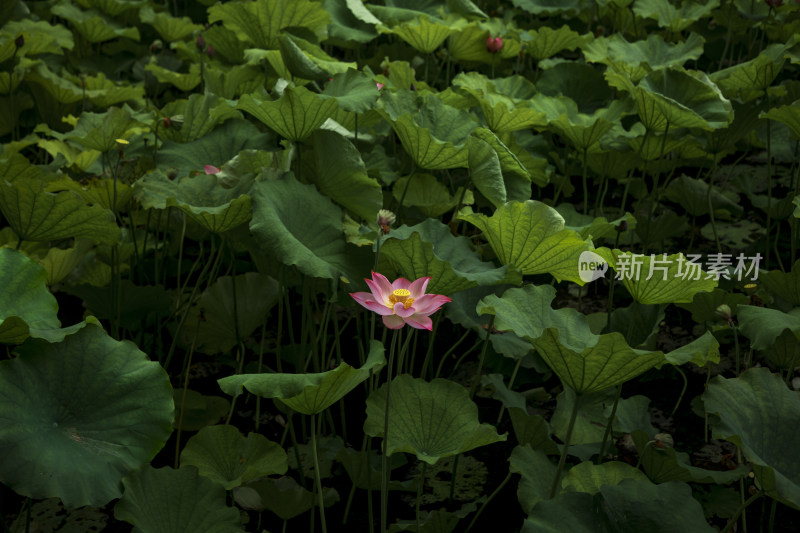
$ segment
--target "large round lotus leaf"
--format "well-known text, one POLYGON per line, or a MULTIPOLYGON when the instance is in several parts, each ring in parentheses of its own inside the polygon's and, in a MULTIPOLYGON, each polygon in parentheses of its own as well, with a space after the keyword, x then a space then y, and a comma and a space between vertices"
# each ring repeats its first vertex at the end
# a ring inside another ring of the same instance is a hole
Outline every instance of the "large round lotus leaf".
POLYGON ((800 393, 787 389, 779 374, 773 374, 766 368, 754 368, 744 372, 739 378, 729 379, 718 377, 711 382, 703 398, 707 412, 720 414, 720 422, 714 430, 714 436, 724 438, 741 446, 747 459, 755 465, 754 469, 764 491, 800 510, 800 459, 797 454, 798 436, 797 430, 800 417, 800 393))
POLYGON ((98 205, 88 206, 80 196, 72 191, 63 191, 54 194, 45 190, 43 182, 33 179, 27 180, 17 179, 13 183, 5 182, 0 185, 0 210, 19 238, 26 241, 50 241, 76 237, 86 237, 103 244, 114 244, 120 240, 120 230, 111 211, 98 205))
POLYGON ((333 76, 332 81, 325 86, 323 94, 335 98, 339 106, 346 111, 362 113, 372 109, 380 94, 378 88, 373 80, 365 74, 354 69, 350 69, 345 72, 333 76))
POLYGON ((434 52, 455 29, 449 26, 433 20, 430 17, 422 16, 411 22, 405 22, 397 25, 389 30, 418 51, 427 54, 434 52))
POLYGON ((507 265, 498 268, 492 263, 480 261, 472 251, 466 237, 454 237, 450 232, 449 227, 437 220, 428 218, 423 222, 414 226, 405 226, 392 230, 382 245, 378 270, 388 275, 393 273, 411 280, 427 276, 432 277, 426 292, 447 295, 479 285, 514 284, 521 284, 521 275, 507 265))
POLYGON ((252 182, 244 181, 231 188, 224 188, 215 175, 202 174, 192 177, 186 177, 172 182, 161 170, 155 170, 136 181, 136 195, 143 207, 162 209, 174 206, 179 208, 201 226, 209 231, 222 233, 245 223, 250 219, 251 198, 247 193, 252 182))
POLYGON ((256 433, 251 433, 245 438, 236 427, 228 425, 218 425, 203 428, 187 442, 180 456, 181 466, 188 465, 197 467, 201 475, 219 483, 227 490, 252 480, 273 474, 284 474, 288 468, 286 452, 279 445, 256 433))
POLYGON ((616 249, 612 250, 602 247, 594 251, 606 260, 615 273, 615 279, 619 279, 637 303, 645 304, 690 303, 698 292, 710 292, 718 285, 717 279, 708 279, 709 274, 701 269, 702 265, 692 257, 687 258, 682 254, 664 255, 652 255, 634 254, 616 249))
POLYGON ((58 306, 55 297, 47 290, 45 270, 34 261, 20 252, 3 247, 0 251, 0 281, 4 289, 0 294, 0 342, 11 343, 22 343, 28 336, 31 329, 51 330, 61 327, 57 316, 58 306))
POLYGON ((136 532, 150 533, 243 533, 238 510, 227 506, 225 489, 219 484, 200 476, 195 467, 183 467, 177 470, 169 468, 154 469, 149 465, 124 479, 125 493, 115 507, 115 518, 134 524, 136 532))
POLYGON ((0 420, 4 421, 0 428, 0 480, 20 494, 34 498, 60 497, 69 508, 87 505, 102 506, 121 495, 121 477, 150 460, 163 446, 172 431, 173 407, 172 391, 168 376, 159 364, 151 361, 131 343, 115 341, 97 326, 89 325, 55 345, 32 339, 19 348, 19 357, 0 363, 0 420))
POLYGON ((747 305, 738 305, 738 313, 739 325, 742 333, 750 339, 752 348, 762 350, 770 348, 784 331, 789 331, 800 341, 800 308, 795 308, 787 313, 776 309, 747 305))
MULTIPOLYGON (((403 373, 392 381, 389 416, 390 426, 387 453, 406 452, 415 454, 419 460, 434 464, 441 458, 459 454, 484 445, 506 440, 506 435, 498 435, 494 426, 479 423, 477 405, 469 399, 469 393, 463 386, 445 379, 435 379, 430 383, 403 373)), ((372 437, 383 436, 386 407, 386 384, 372 393, 367 400, 367 418, 363 430, 372 437)))
POLYGON ((659 351, 636 350, 631 348, 620 333, 615 332, 598 336, 596 344, 574 352, 560 342, 560 333, 558 329, 546 328, 542 336, 532 342, 542 357, 566 386, 581 394, 596 392, 625 382, 656 366, 665 362, 663 353, 659 351))
POLYGON ((303 87, 287 87, 278 100, 264 100, 252 95, 245 95, 240 98, 236 108, 247 112, 283 137, 292 141, 300 141, 306 138, 329 118, 333 115, 337 107, 337 102, 335 98, 311 92, 303 87))
POLYGON ((343 397, 360 383, 369 377, 370 373, 385 364, 384 349, 379 341, 371 341, 369 355, 364 365, 356 369, 345 363, 340 364, 337 368, 323 373, 299 374, 276 373, 272 374, 239 374, 218 380, 219 387, 227 394, 234 396, 241 394, 244 388, 256 395, 267 398, 277 398, 296 411, 309 415, 319 413, 343 397))
POLYGON ((592 334, 590 327, 583 314, 571 308, 566 307, 556 310, 550 307, 557 291, 551 286, 530 284, 520 288, 507 289, 501 297, 491 294, 482 299, 475 308, 479 315, 490 314, 495 316, 494 327, 500 331, 512 331, 517 336, 531 340, 539 339, 547 327, 559 330, 559 342, 568 349, 582 350, 597 343, 598 337, 592 334))
POLYGON ((340 208, 332 203, 330 199, 320 194, 313 185, 300 183, 291 173, 278 180, 267 180, 256 183, 253 188, 253 214, 249 227, 256 241, 263 249, 270 250, 278 260, 287 265, 295 265, 304 274, 315 277, 337 279, 343 272, 352 279, 357 279, 365 264, 370 264, 371 251, 347 245, 342 230, 342 213, 340 208))
POLYGON ((579 259, 581 253, 592 248, 591 241, 582 239, 576 232, 566 229, 563 217, 554 209, 538 201, 530 200, 524 202, 509 202, 498 208, 491 217, 478 213, 469 212, 459 215, 459 219, 465 220, 479 228, 502 264, 512 264, 527 275, 550 273, 559 281, 564 279, 584 285, 578 273, 579 259))
POLYGON ((581 492, 565 492, 553 499, 539 502, 526 520, 522 529, 523 533, 614 533, 624 532, 673 533, 677 531, 696 533, 714 533, 714 529, 707 524, 700 503, 692 497, 690 487, 684 483, 672 482, 655 485, 646 480, 636 479, 625 479, 620 484, 601 486, 599 494, 593 495, 581 492), (671 509, 680 509, 680 512, 664 512, 671 509))

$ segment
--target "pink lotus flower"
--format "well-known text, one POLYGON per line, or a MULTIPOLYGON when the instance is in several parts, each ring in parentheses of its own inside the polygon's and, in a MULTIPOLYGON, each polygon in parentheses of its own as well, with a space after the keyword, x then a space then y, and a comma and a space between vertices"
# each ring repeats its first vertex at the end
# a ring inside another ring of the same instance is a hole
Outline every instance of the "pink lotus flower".
POLYGON ((432 322, 429 316, 438 310, 443 304, 453 301, 444 295, 424 294, 431 277, 423 277, 411 282, 403 278, 399 278, 392 283, 384 276, 376 272, 372 272, 373 280, 365 279, 371 292, 349 293, 362 306, 381 315, 385 326, 391 329, 400 329, 406 324, 418 329, 432 330, 432 322))
POLYGON ((385 85, 379 82, 376 82, 377 89, 380 90, 385 86, 385 85))
POLYGON ((503 41, 501 37, 497 37, 493 38, 490 36, 487 37, 486 45, 487 51, 494 54, 499 52, 503 47, 503 41))
POLYGON ((207 175, 216 174, 220 173, 221 169, 211 165, 204 165, 204 170, 207 175))

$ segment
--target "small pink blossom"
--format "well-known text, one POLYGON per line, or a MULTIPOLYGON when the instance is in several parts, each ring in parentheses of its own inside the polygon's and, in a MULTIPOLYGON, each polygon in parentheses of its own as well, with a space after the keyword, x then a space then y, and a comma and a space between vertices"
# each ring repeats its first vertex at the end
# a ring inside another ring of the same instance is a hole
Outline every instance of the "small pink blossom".
POLYGON ((487 51, 494 54, 499 52, 503 47, 503 41, 501 37, 497 37, 493 38, 490 36, 487 37, 486 45, 487 51))
POLYGON ((373 271, 371 280, 365 279, 371 292, 349 293, 360 305, 382 316, 383 322, 388 329, 400 329, 406 324, 417 329, 433 330, 430 315, 438 310, 443 304, 453 301, 444 295, 424 294, 431 277, 423 277, 411 282, 401 277, 391 283, 385 276, 373 271))
POLYGON ((221 171, 220 169, 214 166, 210 165, 204 165, 204 170, 207 175, 216 174, 220 173, 221 171))
POLYGON ((385 86, 385 85, 379 82, 376 82, 377 89, 380 90, 385 86))

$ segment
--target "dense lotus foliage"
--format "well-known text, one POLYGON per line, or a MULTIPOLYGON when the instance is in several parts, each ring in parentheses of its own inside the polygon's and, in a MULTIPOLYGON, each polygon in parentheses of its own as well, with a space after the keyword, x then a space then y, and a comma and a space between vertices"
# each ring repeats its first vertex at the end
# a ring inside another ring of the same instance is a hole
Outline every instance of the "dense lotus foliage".
POLYGON ((800 1, 740 0, 5 0, 0 3, 0 316, 0 526, 7 532, 86 531, 196 533, 288 531, 605 533, 792 532, 800 531, 800 237, 800 1))

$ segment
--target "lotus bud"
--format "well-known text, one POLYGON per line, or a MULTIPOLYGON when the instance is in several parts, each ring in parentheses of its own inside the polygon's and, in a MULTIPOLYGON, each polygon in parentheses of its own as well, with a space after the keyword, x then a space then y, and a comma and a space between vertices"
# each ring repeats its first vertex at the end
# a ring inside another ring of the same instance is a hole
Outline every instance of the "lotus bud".
POLYGON ((620 233, 627 231, 628 227, 628 225, 627 220, 622 220, 620 223, 615 226, 615 230, 620 233))
POLYGON ((783 5, 783 0, 765 0, 766 4, 771 8, 777 8, 783 5))
POLYGON ((212 45, 208 45, 207 49, 206 50, 206 54, 209 58, 213 58, 215 55, 216 54, 215 50, 212 45))
POLYGON ((729 325, 732 323, 732 311, 730 307, 726 304, 722 304, 715 309, 715 314, 727 321, 729 325))
POLYGON ((206 42, 202 35, 198 35, 196 42, 196 46, 200 51, 204 51, 206 47, 206 42))
POLYGON ((670 434, 666 433, 659 433, 654 436, 653 443, 655 447, 663 449, 668 448, 674 448, 674 439, 670 434))
POLYGON ((494 54, 499 52, 503 47, 503 41, 501 37, 492 38, 491 35, 487 37, 486 45, 487 51, 494 54))
POLYGON ((16 47, 19 48, 23 47, 25 42, 24 37, 21 33, 20 35, 16 37, 15 42, 16 47))
POLYGON ((382 209, 378 211, 377 221, 383 235, 388 234, 392 226, 396 220, 396 215, 392 212, 386 209, 382 209))
POLYGON ((150 48, 151 53, 154 54, 162 50, 163 48, 163 43, 159 38, 151 43, 150 48))

